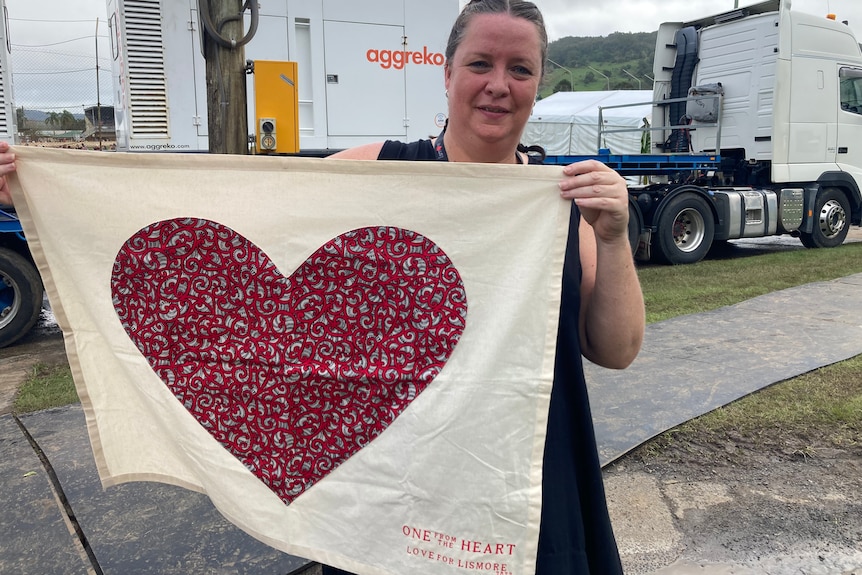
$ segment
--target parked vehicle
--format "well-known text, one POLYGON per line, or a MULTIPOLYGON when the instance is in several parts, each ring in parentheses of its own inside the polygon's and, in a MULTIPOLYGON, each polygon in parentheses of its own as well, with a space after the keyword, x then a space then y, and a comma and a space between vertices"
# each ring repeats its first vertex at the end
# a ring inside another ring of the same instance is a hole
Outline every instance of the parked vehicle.
POLYGON ((26 334, 35 324, 41 313, 43 298, 43 287, 39 273, 31 257, 18 220, 14 213, 0 209, 0 348, 7 346, 26 334))
MULTIPOLYGON (((849 26, 831 19, 793 11, 785 0, 770 0, 686 23, 664 23, 658 31, 655 61, 651 154, 613 155, 606 151, 593 155, 628 176, 649 176, 651 184, 630 187, 630 235, 638 257, 677 264, 701 261, 714 243, 733 239, 791 234, 811 249, 842 245, 851 224, 860 224, 862 209, 862 51, 849 26)), ((567 163, 587 156, 549 156, 549 162, 567 163)), ((604 135, 599 113, 599 142, 604 135)))
MULTIPOLYGON (((9 207, 0 206, 0 348, 15 342, 30 330, 38 319, 42 308, 43 288, 40 276, 30 255, 20 224, 14 211, 9 207)), ((10 44, 7 33, 5 0, 0 0, 0 17, 4 18, 0 26, 0 140, 14 144, 17 131, 16 113, 11 99, 12 81, 9 71, 9 50, 10 44)))

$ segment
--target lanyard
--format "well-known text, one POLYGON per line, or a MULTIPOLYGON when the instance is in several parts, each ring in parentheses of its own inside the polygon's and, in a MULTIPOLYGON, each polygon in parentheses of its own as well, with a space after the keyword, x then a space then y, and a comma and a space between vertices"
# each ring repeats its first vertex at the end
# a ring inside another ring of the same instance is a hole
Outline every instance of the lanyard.
MULTIPOLYGON (((445 127, 436 139, 434 147, 438 161, 449 161, 447 152, 446 151, 444 141, 445 127)), ((516 156, 516 163, 522 164, 523 162, 520 156, 516 151, 515 158, 516 156)))
POLYGON ((448 155, 445 149, 444 141, 445 127, 439 135, 436 140, 435 145, 435 149, 438 161, 448 161, 448 155))

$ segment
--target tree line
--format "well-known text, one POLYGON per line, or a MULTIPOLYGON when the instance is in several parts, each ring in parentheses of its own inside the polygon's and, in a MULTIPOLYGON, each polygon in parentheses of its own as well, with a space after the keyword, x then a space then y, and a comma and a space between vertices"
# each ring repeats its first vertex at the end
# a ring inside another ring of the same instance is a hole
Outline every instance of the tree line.
POLYGON ((85 120, 82 118, 77 118, 69 111, 64 109, 62 112, 50 112, 45 115, 44 121, 38 121, 27 118, 23 107, 16 108, 16 116, 19 131, 23 131, 37 129, 43 126, 48 129, 55 130, 76 131, 83 131, 85 128, 85 120))

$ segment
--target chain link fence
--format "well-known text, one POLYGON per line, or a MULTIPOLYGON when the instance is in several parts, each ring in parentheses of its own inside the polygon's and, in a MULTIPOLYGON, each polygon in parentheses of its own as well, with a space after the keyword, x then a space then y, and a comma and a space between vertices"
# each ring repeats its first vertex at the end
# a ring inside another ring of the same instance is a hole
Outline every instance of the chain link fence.
POLYGON ((16 19, 12 17, 8 21, 9 31, 10 66, 19 138, 22 142, 63 143, 79 143, 113 139, 113 93, 111 75, 111 52, 108 27, 104 20, 52 20, 16 19))

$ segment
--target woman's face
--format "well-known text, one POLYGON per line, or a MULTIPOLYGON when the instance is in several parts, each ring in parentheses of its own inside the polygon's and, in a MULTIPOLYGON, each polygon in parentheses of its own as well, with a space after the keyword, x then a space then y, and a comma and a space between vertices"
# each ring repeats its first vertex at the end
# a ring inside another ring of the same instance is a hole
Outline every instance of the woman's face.
POLYGON ((448 92, 450 125, 489 144, 509 138, 519 139, 532 110, 542 71, 540 34, 532 22, 505 14, 478 14, 472 18, 466 29, 464 38, 445 68, 445 84, 448 92))

